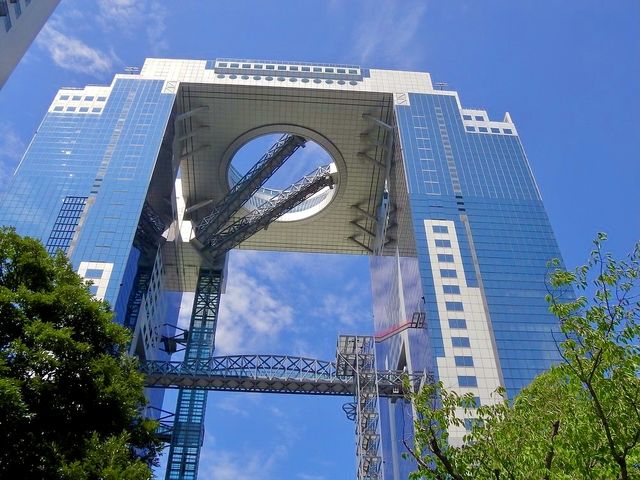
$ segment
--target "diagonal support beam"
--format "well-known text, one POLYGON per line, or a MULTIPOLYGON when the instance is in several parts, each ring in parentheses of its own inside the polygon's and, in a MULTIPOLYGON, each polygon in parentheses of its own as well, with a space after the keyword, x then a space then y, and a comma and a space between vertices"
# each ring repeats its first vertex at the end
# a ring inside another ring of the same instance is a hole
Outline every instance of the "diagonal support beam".
POLYGON ((366 113, 361 116, 365 119, 389 131, 393 131, 393 127, 390 125, 377 118, 376 118, 369 114, 366 113))
POLYGON ((326 187, 332 187, 334 183, 330 164, 320 167, 311 173, 278 194, 245 217, 241 218, 232 224, 201 242, 198 237, 191 240, 192 244, 206 257, 212 260, 229 250, 267 226, 285 213, 301 203, 310 196, 326 187))
POLYGON ((218 232, 231 218, 284 163, 299 148, 306 144, 306 139, 300 136, 284 134, 269 150, 231 189, 224 199, 204 218, 196 228, 196 239, 203 244, 205 239, 218 232))

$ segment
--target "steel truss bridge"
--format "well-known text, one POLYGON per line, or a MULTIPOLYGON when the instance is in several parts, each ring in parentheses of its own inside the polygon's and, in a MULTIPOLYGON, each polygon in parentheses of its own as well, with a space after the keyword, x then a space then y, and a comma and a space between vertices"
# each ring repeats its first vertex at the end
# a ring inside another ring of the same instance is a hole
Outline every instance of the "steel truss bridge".
MULTIPOLYGON (((140 371, 146 375, 145 383, 147 387, 164 388, 182 388, 206 390, 292 394, 352 396, 356 394, 357 383, 354 375, 338 375, 335 362, 280 355, 240 355, 232 356, 213 357, 209 360, 201 360, 180 362, 164 361, 152 361, 141 363, 140 371)), ((405 393, 403 385, 405 379, 411 386, 417 386, 423 375, 409 374, 399 371, 375 371, 378 388, 378 397, 402 398, 405 393)))

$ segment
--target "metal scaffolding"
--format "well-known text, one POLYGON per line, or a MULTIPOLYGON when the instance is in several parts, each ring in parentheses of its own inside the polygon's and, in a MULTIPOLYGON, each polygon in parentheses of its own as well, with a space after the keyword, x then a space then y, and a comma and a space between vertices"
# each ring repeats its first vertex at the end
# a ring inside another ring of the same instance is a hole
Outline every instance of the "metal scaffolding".
POLYGON ((208 238, 218 232, 231 218, 285 162, 299 148, 304 146, 307 140, 301 136, 284 134, 254 166, 232 187, 226 196, 200 223, 196 229, 196 240, 203 244, 207 242, 208 238))
MULTIPOLYGON (((204 438, 204 424, 207 394, 206 390, 181 389, 178 395, 177 405, 173 425, 165 480, 196 480, 201 446, 204 438)), ((222 283, 222 272, 217 270, 201 269, 199 273, 192 312, 188 338, 185 353, 184 362, 195 362, 209 359, 215 347, 215 335, 222 283)))
POLYGON ((358 461, 357 480, 379 480, 383 478, 378 399, 379 395, 379 378, 376 370, 375 349, 375 339, 371 336, 340 336, 338 340, 336 366, 338 376, 352 375, 354 384, 353 395, 354 396, 353 409, 345 412, 356 422, 356 454, 358 461))

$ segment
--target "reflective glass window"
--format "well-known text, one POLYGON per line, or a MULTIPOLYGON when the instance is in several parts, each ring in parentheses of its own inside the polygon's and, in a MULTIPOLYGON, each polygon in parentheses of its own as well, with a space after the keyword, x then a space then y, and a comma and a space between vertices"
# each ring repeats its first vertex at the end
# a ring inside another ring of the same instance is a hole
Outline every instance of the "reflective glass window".
POLYGON ((464 310, 463 303, 459 302, 448 301, 444 303, 446 303, 446 307, 447 311, 462 311, 464 310))
POLYGON ((443 285, 443 290, 445 294, 460 294, 460 287, 457 285, 443 285))
POLYGON ((473 359, 471 356, 455 356, 455 365, 458 367, 472 367, 474 366, 473 359))
POLYGON ((440 275, 444 278, 457 278, 457 273, 455 269, 440 269, 440 275))
POLYGON ((458 376, 458 382, 460 387, 476 387, 478 386, 477 379, 475 376, 458 376))
POLYGON ((455 347, 470 347, 470 341, 468 337, 453 337, 451 338, 452 342, 452 346, 455 347))
POLYGON ((467 327, 466 321, 465 319, 455 318, 451 318, 453 319, 449 319, 449 327, 452 329, 466 329, 467 327))

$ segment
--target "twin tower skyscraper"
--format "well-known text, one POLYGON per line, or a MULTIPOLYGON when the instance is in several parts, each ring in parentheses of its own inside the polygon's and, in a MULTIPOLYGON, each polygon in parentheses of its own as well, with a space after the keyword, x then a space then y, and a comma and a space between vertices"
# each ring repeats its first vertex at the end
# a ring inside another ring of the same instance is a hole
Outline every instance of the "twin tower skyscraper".
MULTIPOLYGON (((428 73, 376 70, 350 65, 224 59, 196 60, 148 59, 138 74, 117 74, 111 85, 61 89, 55 97, 1 201, 0 224, 15 226, 19 233, 40 238, 51 252, 64 250, 81 276, 93 281, 94 295, 110 301, 118 321, 134 331, 132 352, 147 360, 167 358, 162 346, 164 324, 177 322, 165 299, 168 292, 203 290, 203 278, 218 281, 224 275, 226 250, 235 246, 248 249, 369 255, 376 331, 390 330, 424 313, 424 327, 407 329, 376 344, 378 369, 430 373, 458 392, 472 392, 480 404, 491 402, 491 393, 502 384, 511 397, 558 358, 552 334, 559 329, 544 300, 547 260, 561 256, 518 133, 509 115, 496 122, 483 110, 465 108, 456 92, 434 88, 428 73), (236 187, 242 181, 230 166, 235 153, 250 140, 274 132, 317 143, 330 155, 332 163, 281 192, 255 184, 248 201, 233 209, 236 187), (227 207, 225 221, 213 228, 208 220, 227 207)), ((379 452, 384 461, 373 478, 404 479, 414 466, 402 459, 402 426, 408 411, 400 403, 380 399, 379 452)), ((196 478, 200 438, 187 438, 202 400, 187 390, 179 400, 185 411, 183 438, 177 439, 167 478, 196 478)), ((215 319, 200 331, 204 343, 191 349, 195 358, 208 356, 215 331, 215 319)), ((151 396, 152 402, 161 403, 161 396, 151 396)), ((462 438, 463 427, 451 436, 462 438)), ((221 280, 215 299, 224 290, 221 280)))

